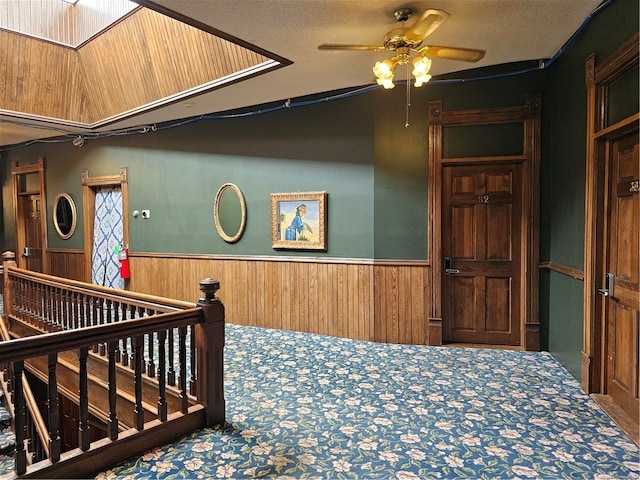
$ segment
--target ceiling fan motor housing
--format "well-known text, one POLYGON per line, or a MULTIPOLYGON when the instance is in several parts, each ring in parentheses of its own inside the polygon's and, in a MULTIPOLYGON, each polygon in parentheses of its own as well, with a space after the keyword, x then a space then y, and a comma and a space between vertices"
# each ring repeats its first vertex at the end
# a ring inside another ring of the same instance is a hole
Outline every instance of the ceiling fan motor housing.
POLYGON ((383 42, 384 47, 389 50, 395 50, 399 48, 408 47, 406 48, 414 49, 422 44, 422 40, 410 40, 405 37, 406 32, 410 29, 406 28, 398 28, 388 32, 384 37, 383 42))

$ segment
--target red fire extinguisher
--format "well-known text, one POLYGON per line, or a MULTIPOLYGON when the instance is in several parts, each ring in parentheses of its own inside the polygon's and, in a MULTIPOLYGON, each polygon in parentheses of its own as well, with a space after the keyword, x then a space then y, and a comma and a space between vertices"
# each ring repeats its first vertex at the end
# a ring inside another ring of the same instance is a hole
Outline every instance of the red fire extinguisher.
POLYGON ((130 277, 130 273, 128 253, 128 247, 126 248, 122 248, 118 253, 118 258, 120 265, 120 277, 124 279, 128 279, 130 277))

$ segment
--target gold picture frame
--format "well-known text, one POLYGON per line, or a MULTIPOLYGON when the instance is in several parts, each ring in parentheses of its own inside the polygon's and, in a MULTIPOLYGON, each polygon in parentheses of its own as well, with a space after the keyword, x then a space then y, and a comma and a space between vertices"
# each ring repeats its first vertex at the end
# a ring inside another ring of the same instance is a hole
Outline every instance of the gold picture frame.
POLYGON ((275 193, 271 194, 271 210, 272 248, 277 249, 318 250, 327 251, 327 218, 326 214, 327 192, 323 191, 313 192, 275 193))

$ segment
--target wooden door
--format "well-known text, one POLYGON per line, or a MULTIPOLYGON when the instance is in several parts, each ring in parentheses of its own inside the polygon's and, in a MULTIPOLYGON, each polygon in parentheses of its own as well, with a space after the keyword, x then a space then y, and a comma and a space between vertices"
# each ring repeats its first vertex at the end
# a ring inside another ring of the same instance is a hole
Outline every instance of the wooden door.
POLYGON ((24 263, 23 268, 38 272, 43 272, 43 260, 42 256, 43 246, 43 238, 41 225, 42 221, 41 197, 39 193, 19 196, 19 201, 22 204, 19 210, 23 216, 24 220, 23 226, 25 243, 20 252, 24 261, 18 263, 24 263))
POLYGON ((520 304, 523 257, 521 259, 522 163, 495 164, 482 163, 474 165, 449 165, 443 167, 442 198, 442 299, 443 341, 447 342, 504 345, 520 345, 521 311, 520 304))
POLYGON ((40 158, 36 163, 20 166, 15 162, 11 164, 11 168, 14 196, 14 207, 16 226, 16 258, 18 267, 34 271, 47 273, 46 248, 46 198, 44 184, 44 159, 40 158))
POLYGON ((612 150, 608 191, 609 221, 605 236, 608 248, 605 263, 608 280, 600 291, 606 297, 604 302, 606 359, 605 364, 605 377, 606 393, 612 401, 624 410, 637 425, 639 418, 640 404, 639 397, 640 371, 639 366, 640 344, 640 266, 639 261, 640 239, 640 159, 638 141, 638 131, 634 132, 612 143, 612 150))

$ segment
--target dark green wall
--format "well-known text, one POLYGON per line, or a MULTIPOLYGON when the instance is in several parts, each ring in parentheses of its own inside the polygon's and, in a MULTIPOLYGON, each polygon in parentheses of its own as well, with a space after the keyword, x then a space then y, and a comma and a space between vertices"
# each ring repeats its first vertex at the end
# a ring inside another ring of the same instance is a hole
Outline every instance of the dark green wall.
MULTIPOLYGON (((548 260, 580 270, 584 269, 584 221, 586 134, 586 105, 585 62, 588 56, 595 52, 597 62, 601 62, 638 31, 639 8, 637 0, 615 0, 596 16, 570 46, 546 71, 544 95, 541 187, 541 261, 548 260)), ((544 330, 543 345, 567 367, 575 377, 579 378, 582 344, 583 282, 556 273, 543 275, 541 283, 540 315, 544 330)), ((638 87, 636 71, 634 80, 622 82, 613 100, 613 112, 638 112, 638 87)))
MULTIPOLYGON (((271 248, 270 193, 326 190, 328 194, 328 256, 373 258, 373 139, 371 106, 365 97, 356 96, 349 99, 232 120, 203 120, 184 126, 138 135, 87 141, 83 147, 74 147, 68 142, 60 144, 38 144, 10 153, 11 158, 26 164, 41 155, 46 156, 47 202, 50 211, 56 195, 63 190, 72 194, 82 212, 81 172, 88 169, 91 176, 116 174, 121 166, 129 166, 129 211, 150 209, 150 219, 130 218, 130 247, 133 252, 204 253, 251 255, 267 255, 277 253, 271 248), (247 227, 239 243, 227 244, 216 233, 213 217, 213 203, 218 188, 226 182, 235 183, 243 192, 247 205, 247 227)), ((68 240, 59 239, 51 223, 48 233, 49 246, 53 248, 82 248, 82 227, 68 240)), ((286 252, 290 255, 303 255, 309 252, 286 252)), ((13 243, 12 233, 4 245, 13 243)))
MULTIPOLYGON (((427 108, 428 102, 441 100, 445 110, 473 109, 526 104, 526 94, 542 91, 541 71, 515 77, 503 77, 463 83, 439 84, 428 84, 422 88, 412 88, 407 123, 407 101, 405 85, 401 84, 389 91, 378 89, 371 95, 375 105, 375 136, 374 140, 375 156, 375 206, 374 210, 375 226, 375 258, 426 259, 428 254, 428 158, 428 123, 427 108)), ((504 66, 459 74, 456 78, 473 78, 476 74, 481 77, 502 74, 504 66)), ((464 139, 465 144, 477 154, 481 154, 477 144, 478 136, 471 136, 464 139)), ((498 132, 507 147, 511 149, 513 129, 498 132)), ((500 153, 505 154, 502 145, 500 153)))
MULTIPOLYGON (((638 30, 638 0, 616 0, 595 17, 553 65, 540 70, 536 61, 451 74, 419 89, 412 88, 408 127, 404 84, 388 92, 378 88, 356 95, 232 119, 208 119, 141 135, 87 141, 84 147, 73 147, 69 142, 58 144, 44 143, 6 152, 3 157, 4 247, 12 248, 14 233, 9 162, 16 160, 23 164, 46 156, 47 203, 50 211, 56 194, 69 191, 82 211, 80 173, 87 169, 91 176, 115 174, 122 165, 130 169, 130 210, 150 209, 151 219, 130 219, 131 250, 135 252, 204 253, 248 255, 310 255, 300 251, 275 251, 271 248, 269 193, 324 190, 328 192, 328 252, 311 254, 330 257, 425 260, 428 256, 428 143, 427 102, 440 99, 447 110, 523 105, 528 93, 543 93, 541 192, 541 258, 582 270, 583 265, 586 93, 584 82, 584 61, 594 51, 601 61, 638 30), (233 182, 244 192, 248 210, 246 232, 237 244, 227 244, 216 234, 213 218, 213 202, 217 189, 224 183, 233 182), (515 75, 497 75, 522 70, 529 72, 515 75)), ((554 273, 542 272, 540 310, 543 344, 578 377, 582 334, 582 282, 554 273)), ((50 224, 48 241, 51 248, 82 248, 82 222, 72 239, 60 240, 50 224)), ((448 136, 451 149, 466 150, 465 141, 475 146, 482 133, 448 136)), ((616 92, 619 104, 638 98, 633 79, 616 92)), ((505 148, 512 149, 512 142, 504 141, 505 148)))

